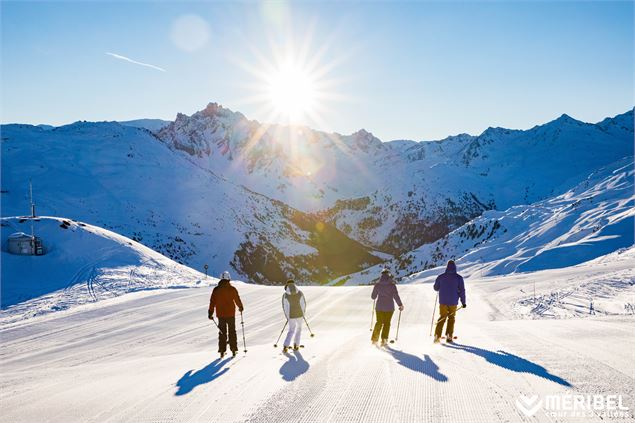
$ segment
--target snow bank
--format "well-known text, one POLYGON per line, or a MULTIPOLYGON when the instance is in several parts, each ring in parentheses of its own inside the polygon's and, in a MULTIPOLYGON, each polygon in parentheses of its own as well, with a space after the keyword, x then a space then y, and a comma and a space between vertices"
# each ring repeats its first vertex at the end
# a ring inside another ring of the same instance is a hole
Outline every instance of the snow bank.
POLYGON ((60 310, 136 291, 163 288, 190 287, 214 282, 212 278, 207 279, 200 273, 177 263, 134 241, 110 231, 83 223, 55 217, 39 217, 34 220, 12 217, 1 219, 2 229, 2 268, 1 303, 3 320, 14 320, 60 310), (35 234, 42 238, 46 255, 40 256, 25 256, 9 254, 6 250, 7 237, 14 232, 30 233, 33 222, 35 234))

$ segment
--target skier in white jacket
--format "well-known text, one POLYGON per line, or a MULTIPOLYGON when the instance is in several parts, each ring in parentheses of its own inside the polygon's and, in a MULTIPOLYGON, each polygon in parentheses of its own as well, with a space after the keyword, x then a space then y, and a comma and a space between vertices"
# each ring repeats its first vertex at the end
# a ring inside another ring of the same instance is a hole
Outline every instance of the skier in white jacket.
POLYGON ((300 343, 302 328, 302 323, 306 307, 306 301, 302 292, 298 289, 293 280, 289 280, 286 285, 285 292, 282 297, 282 305, 284 313, 288 321, 288 332, 284 341, 283 352, 287 352, 291 347, 291 342, 293 339, 293 349, 297 351, 300 347, 300 343))

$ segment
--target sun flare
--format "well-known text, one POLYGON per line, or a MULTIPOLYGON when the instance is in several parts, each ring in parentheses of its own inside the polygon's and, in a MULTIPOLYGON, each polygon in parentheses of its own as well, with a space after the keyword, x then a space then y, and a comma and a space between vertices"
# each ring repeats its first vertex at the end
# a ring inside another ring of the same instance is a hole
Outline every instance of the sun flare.
POLYGON ((316 89, 316 84, 310 73, 293 63, 287 63, 279 67, 267 78, 266 89, 268 100, 275 113, 289 122, 301 121, 305 116, 313 114, 315 107, 317 94, 316 89))
POLYGON ((235 58, 236 63, 252 77, 244 79, 243 85, 247 95, 239 101, 259 107, 255 114, 260 115, 260 119, 269 124, 278 124, 294 126, 301 125, 324 127, 328 126, 325 120, 327 114, 332 112, 332 103, 350 99, 342 93, 341 83, 345 76, 337 74, 337 67, 344 59, 341 55, 329 57, 330 52, 329 43, 318 45, 313 49, 312 32, 310 29, 305 36, 290 37, 284 42, 279 43, 274 41, 272 36, 268 37, 268 48, 250 46, 253 56, 250 60, 235 58))

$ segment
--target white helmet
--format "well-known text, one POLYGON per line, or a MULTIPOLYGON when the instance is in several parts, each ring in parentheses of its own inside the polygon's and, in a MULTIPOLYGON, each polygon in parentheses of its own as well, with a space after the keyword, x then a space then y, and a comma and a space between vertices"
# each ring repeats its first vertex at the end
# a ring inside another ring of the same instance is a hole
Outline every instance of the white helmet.
POLYGON ((228 271, 224 271, 221 275, 220 279, 230 280, 231 279, 230 274, 228 271))

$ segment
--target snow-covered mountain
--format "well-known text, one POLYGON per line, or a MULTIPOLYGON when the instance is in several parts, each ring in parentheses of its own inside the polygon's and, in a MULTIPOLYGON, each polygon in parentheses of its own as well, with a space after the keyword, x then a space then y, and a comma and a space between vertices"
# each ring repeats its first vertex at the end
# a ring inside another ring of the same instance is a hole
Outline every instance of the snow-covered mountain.
POLYGON ((179 113, 174 122, 158 132, 158 137, 173 150, 180 151, 201 167, 212 171, 247 187, 252 190, 284 202, 295 208, 307 211, 316 211, 328 207, 338 199, 354 197, 368 190, 369 176, 379 185, 383 175, 375 174, 374 161, 392 150, 371 134, 363 130, 349 136, 320 132, 301 126, 268 125, 249 120, 239 112, 234 112, 215 103, 210 103, 205 109, 188 116, 179 113))
POLYGON ((503 210, 518 204, 529 204, 564 192, 595 169, 633 154, 633 111, 594 124, 584 123, 564 115, 553 121, 525 131, 491 127, 478 136, 463 134, 432 142, 396 141, 383 143, 364 129, 348 136, 315 131, 305 127, 269 125, 249 120, 241 114, 211 103, 205 109, 190 116, 179 114, 174 122, 159 131, 158 137, 172 149, 177 150, 201 167, 222 175, 253 190, 305 211, 313 212, 322 219, 333 223, 352 238, 372 247, 391 253, 402 253, 442 237, 455 228, 491 209, 503 210))
MULTIPOLYGON (((462 134, 430 142, 400 141, 382 142, 364 129, 348 136, 317 131, 305 127, 262 124, 212 102, 205 109, 190 116, 179 114, 175 121, 163 126, 164 121, 77 123, 55 128, 15 125, 2 125, 2 216, 16 216, 28 212, 27 186, 32 178, 40 213, 66 216, 119 232, 177 261, 200 270, 207 263, 213 273, 231 267, 249 281, 268 283, 292 277, 307 282, 327 282, 364 269, 397 254, 405 274, 436 263, 435 248, 453 231, 471 221, 543 201, 554 201, 600 168, 633 155, 633 111, 590 125, 565 116, 525 131, 491 127, 478 136, 462 134), (157 133, 141 127, 148 123, 159 124, 157 133), (405 262, 419 263, 408 267, 405 262)), ((460 256, 463 252, 446 249, 444 255, 460 256)))
MULTIPOLYGON (((435 242, 426 244, 385 263, 397 277, 410 276, 405 280, 437 275, 448 259, 456 259, 466 275, 477 273, 480 277, 570 267, 634 245, 635 224, 634 160, 632 156, 595 171, 574 187, 560 195, 528 205, 518 205, 503 211, 489 210, 435 242)), ((369 283, 376 278, 383 264, 340 279, 336 283, 369 283)))
POLYGON ((47 130, 28 125, 7 125, 2 127, 2 216, 16 216, 28 213, 28 183, 32 179, 39 214, 68 217, 112 230, 140 242, 156 251, 199 270, 208 263, 212 274, 231 268, 247 280, 262 283, 280 282, 292 277, 304 282, 325 282, 336 276, 356 271, 380 260, 367 249, 332 226, 287 205, 231 183, 209 171, 196 166, 161 143, 147 130, 110 123, 78 123, 47 130))
POLYGON ((152 132, 157 132, 165 127, 172 122, 160 119, 153 119, 143 118, 145 119, 140 119, 124 121, 117 122, 123 125, 146 129, 152 132))
POLYGON ((391 164, 383 187, 353 201, 342 201, 325 212, 326 218, 354 238, 374 247, 391 252, 403 252, 438 239, 457 227, 490 209, 504 210, 515 205, 533 203, 563 193, 596 169, 633 154, 633 110, 596 125, 583 123, 564 116, 552 122, 524 131, 490 128, 477 137, 459 136, 436 142, 421 142, 407 149, 391 164))

